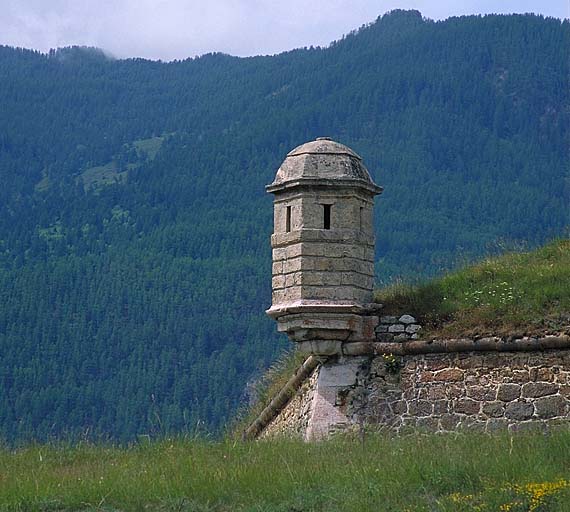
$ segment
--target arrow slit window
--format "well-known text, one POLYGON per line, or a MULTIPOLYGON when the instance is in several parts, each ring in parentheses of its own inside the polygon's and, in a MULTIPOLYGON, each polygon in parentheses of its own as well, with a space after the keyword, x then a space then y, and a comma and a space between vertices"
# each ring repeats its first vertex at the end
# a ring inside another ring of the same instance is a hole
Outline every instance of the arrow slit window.
POLYGON ((327 230, 331 228, 331 213, 332 205, 330 204, 323 204, 323 229, 327 229, 327 230))

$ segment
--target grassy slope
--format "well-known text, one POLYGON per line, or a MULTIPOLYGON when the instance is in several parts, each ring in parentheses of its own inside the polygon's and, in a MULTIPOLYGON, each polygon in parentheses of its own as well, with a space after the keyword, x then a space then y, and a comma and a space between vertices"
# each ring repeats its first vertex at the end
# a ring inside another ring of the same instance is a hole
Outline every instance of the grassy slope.
MULTIPOLYGON (((546 436, 542 434, 500 435, 463 434, 442 436, 417 434, 393 439, 379 434, 368 436, 363 443, 349 437, 312 445, 291 441, 246 443, 227 441, 216 443, 181 439, 144 443, 128 448, 81 445, 74 447, 34 446, 15 451, 0 451, 0 511, 80 510, 249 511, 355 511, 379 510, 412 511, 565 511, 570 497, 570 432, 562 431, 546 436)), ((570 325, 570 240, 560 240, 532 253, 517 253, 491 259, 417 287, 396 286, 379 292, 378 299, 386 304, 386 312, 410 311, 431 324, 431 334, 468 334, 490 332, 524 332, 556 330, 570 325)), ((292 357, 283 362, 268 380, 267 395, 291 374, 297 360, 292 357)))
POLYGON ((486 436, 479 435, 386 437, 369 436, 363 442, 350 438, 309 445, 299 442, 215 443, 193 440, 165 440, 122 449, 87 446, 67 447, 34 446, 14 452, 0 451, 0 510, 62 510, 267 511, 462 511, 533 510, 564 511, 570 496, 569 469, 570 433, 560 432, 552 435, 486 436))
POLYGON ((428 334, 434 336, 456 336, 467 335, 543 333, 570 329, 570 240, 559 240, 533 252, 508 254, 500 257, 489 258, 478 264, 418 286, 396 285, 377 292, 376 300, 384 304, 386 313, 410 312, 418 316, 428 327, 428 334))

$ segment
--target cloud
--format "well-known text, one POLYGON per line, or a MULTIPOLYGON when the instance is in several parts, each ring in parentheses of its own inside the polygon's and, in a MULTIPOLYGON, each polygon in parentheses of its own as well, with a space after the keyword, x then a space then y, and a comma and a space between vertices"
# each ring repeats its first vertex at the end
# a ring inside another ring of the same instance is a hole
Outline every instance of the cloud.
POLYGON ((180 59, 213 51, 220 51, 236 55, 270 54, 302 46, 325 45, 363 24, 371 22, 386 11, 397 8, 417 8, 427 17, 439 19, 454 15, 493 12, 537 12, 559 17, 569 16, 561 1, 506 0, 466 1, 460 3, 455 0, 309 0, 166 0, 6 0, 0 20, 0 43, 37 49, 44 51, 58 46, 83 45, 100 47, 119 57, 137 56, 162 60, 180 59))

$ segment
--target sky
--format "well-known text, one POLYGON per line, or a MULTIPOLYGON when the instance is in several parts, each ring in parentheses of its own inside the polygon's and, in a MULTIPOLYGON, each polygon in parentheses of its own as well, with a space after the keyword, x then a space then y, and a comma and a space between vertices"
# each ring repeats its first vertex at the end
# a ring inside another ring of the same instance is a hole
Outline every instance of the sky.
POLYGON ((167 60, 182 59, 211 52, 221 52, 241 56, 272 54, 304 46, 326 46, 332 41, 393 9, 418 9, 426 18, 437 19, 472 14, 529 12, 567 19, 570 15, 570 0, 264 0, 0 0, 3 9, 0 18, 0 44, 36 49, 45 52, 52 48, 74 45, 96 46, 119 58, 132 57, 167 60))

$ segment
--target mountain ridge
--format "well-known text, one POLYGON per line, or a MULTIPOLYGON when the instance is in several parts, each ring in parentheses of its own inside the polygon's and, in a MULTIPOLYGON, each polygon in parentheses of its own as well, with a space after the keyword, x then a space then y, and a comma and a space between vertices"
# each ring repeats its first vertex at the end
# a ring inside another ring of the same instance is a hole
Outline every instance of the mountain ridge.
POLYGON ((0 368, 0 434, 8 440, 81 435, 84 431, 125 441, 142 434, 220 427, 238 405, 245 382, 258 376, 284 346, 263 314, 269 303, 271 200, 263 190, 290 149, 317 136, 328 135, 359 152, 376 182, 386 189, 376 208, 377 281, 428 276, 484 254, 503 241, 534 246, 566 232, 570 223, 569 120, 568 63, 563 57, 570 42, 569 23, 530 15, 472 17, 433 22, 399 10, 323 49, 298 49, 272 57, 238 58, 217 54, 168 64, 142 60, 74 59, 63 62, 37 53, 0 48, 0 101, 4 113, 0 120, 0 344, 4 360, 0 368), (145 141, 162 140, 153 158, 144 148, 145 141))

